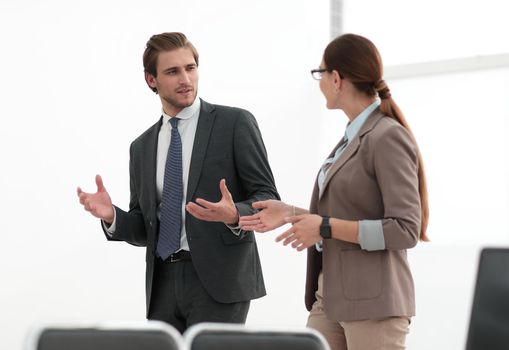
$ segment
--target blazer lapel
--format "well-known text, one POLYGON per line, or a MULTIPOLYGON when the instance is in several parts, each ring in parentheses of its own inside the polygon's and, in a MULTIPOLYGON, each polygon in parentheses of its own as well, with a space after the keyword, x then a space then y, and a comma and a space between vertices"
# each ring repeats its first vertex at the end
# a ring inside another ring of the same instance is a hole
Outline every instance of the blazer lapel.
POLYGON ((201 105, 199 117, 193 147, 189 172, 188 181, 186 201, 188 201, 192 199, 197 186, 208 145, 213 123, 215 119, 214 106, 202 100, 201 101, 201 105))
MULTIPOLYGON (((343 166, 357 151, 360 145, 360 141, 363 135, 370 131, 383 116, 383 115, 377 107, 366 120, 361 128, 355 137, 349 143, 346 148, 334 164, 330 168, 324 181, 323 187, 322 194, 325 193, 326 188, 331 180, 331 179, 343 166)), ((320 198, 322 197, 320 194, 320 198)))
POLYGON ((311 198, 309 209, 310 214, 317 214, 318 212, 318 204, 319 194, 318 179, 318 175, 317 175, 311 198))

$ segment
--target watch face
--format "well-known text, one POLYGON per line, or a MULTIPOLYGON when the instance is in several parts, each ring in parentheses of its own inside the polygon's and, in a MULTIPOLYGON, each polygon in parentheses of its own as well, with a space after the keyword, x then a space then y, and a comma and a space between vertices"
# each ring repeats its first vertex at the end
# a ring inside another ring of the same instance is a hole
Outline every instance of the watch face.
POLYGON ((330 239, 331 237, 331 233, 330 226, 325 226, 327 227, 322 227, 320 231, 320 235, 325 239, 330 239))
POLYGON ((331 237, 331 227, 329 223, 329 217, 323 217, 322 219, 322 223, 320 226, 320 235, 325 239, 330 239, 331 237))

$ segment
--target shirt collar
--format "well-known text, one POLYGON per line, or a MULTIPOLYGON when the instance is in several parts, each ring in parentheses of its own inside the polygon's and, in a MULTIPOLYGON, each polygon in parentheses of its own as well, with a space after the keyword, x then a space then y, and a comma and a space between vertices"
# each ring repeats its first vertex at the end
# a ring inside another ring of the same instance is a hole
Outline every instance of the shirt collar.
MULTIPOLYGON (((195 100, 191 106, 186 107, 179 112, 175 117, 184 120, 192 118, 198 112, 199 112, 201 105, 201 101, 198 95, 195 99, 195 100)), ((162 108, 163 123, 167 123, 172 117, 165 113, 163 109, 162 108)))
POLYGON ((373 103, 366 108, 355 118, 349 123, 346 129, 345 133, 349 143, 353 139, 369 116, 381 103, 379 99, 376 99, 373 103))

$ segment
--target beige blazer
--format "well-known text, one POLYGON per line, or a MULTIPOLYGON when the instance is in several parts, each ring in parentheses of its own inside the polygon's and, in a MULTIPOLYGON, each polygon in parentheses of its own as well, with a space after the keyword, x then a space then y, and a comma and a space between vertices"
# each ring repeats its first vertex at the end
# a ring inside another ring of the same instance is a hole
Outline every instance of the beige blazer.
POLYGON ((330 169, 325 180, 323 194, 319 197, 317 183, 315 186, 310 206, 310 212, 346 220, 381 220, 385 241, 385 250, 375 251, 362 250, 360 245, 334 239, 324 240, 323 253, 318 253, 314 247, 308 248, 308 259, 306 287, 306 305, 309 310, 315 299, 318 276, 323 266, 324 280, 324 308, 329 320, 346 321, 383 318, 393 316, 413 316, 415 312, 414 285, 407 259, 406 249, 414 247, 418 241, 420 230, 420 198, 418 190, 418 162, 416 145, 407 130, 395 120, 383 115, 377 108, 369 117, 337 161, 330 169))

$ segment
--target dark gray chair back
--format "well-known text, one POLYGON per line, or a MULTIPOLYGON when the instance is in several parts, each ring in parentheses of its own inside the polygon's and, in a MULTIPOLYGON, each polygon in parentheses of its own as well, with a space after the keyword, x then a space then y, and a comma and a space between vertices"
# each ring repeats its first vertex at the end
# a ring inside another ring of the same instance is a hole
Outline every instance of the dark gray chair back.
POLYGON ((184 333, 184 340, 189 350, 329 350, 329 347, 322 335, 316 331, 308 328, 297 329, 269 328, 250 327, 236 324, 204 323, 193 326, 184 333))
POLYGON ((509 249, 495 248, 485 248, 481 252, 473 301, 467 341, 467 350, 505 350, 509 349, 509 249))
POLYGON ((148 321, 137 323, 132 323, 70 324, 49 324, 37 326, 31 333, 27 340, 25 350, 184 350, 185 348, 182 337, 179 332, 172 327, 161 322, 153 321, 148 321))

